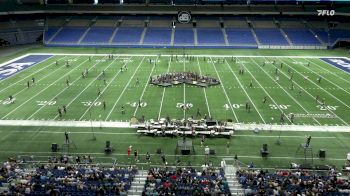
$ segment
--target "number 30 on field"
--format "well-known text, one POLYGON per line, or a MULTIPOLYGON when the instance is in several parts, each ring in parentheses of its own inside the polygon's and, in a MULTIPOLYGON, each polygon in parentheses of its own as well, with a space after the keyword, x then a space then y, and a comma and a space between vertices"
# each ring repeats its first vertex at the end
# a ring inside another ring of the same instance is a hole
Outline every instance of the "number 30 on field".
POLYGON ((340 106, 328 106, 330 105, 325 106, 321 105, 317 105, 316 107, 323 111, 328 110, 334 111, 340 106))

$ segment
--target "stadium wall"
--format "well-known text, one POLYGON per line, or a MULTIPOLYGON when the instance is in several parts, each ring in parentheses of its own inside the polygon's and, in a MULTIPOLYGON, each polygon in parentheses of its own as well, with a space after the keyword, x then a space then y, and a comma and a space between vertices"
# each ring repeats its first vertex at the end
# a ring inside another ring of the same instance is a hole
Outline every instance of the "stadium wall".
POLYGON ((49 43, 51 44, 44 43, 45 46, 52 47, 88 47, 107 48, 154 48, 192 48, 215 49, 258 49, 258 46, 215 46, 211 45, 203 46, 190 46, 186 45, 182 46, 174 46, 166 45, 168 46, 160 45, 109 45, 89 44, 88 45, 82 44, 71 44, 53 43, 49 43))
POLYGON ((214 49, 317 49, 321 50, 323 49, 327 49, 327 46, 314 46, 310 45, 302 46, 291 46, 269 45, 257 45, 259 46, 253 45, 252 46, 246 45, 227 46, 203 45, 199 46, 189 45, 184 45, 182 46, 178 45, 174 46, 168 45, 114 45, 92 44, 73 44, 53 43, 46 43, 43 45, 50 47, 87 47, 108 48, 193 48, 214 49))

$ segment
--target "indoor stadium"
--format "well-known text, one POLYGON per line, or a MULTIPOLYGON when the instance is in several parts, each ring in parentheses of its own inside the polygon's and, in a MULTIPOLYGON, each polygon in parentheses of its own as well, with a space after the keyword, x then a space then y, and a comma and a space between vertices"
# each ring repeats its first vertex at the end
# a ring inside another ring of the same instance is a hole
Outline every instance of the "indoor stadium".
POLYGON ((350 86, 350 31, 350 1, 334 0, 0 0, 0 195, 65 195, 69 196, 102 195, 144 195, 148 196, 173 195, 181 196, 248 195, 350 195, 350 86))

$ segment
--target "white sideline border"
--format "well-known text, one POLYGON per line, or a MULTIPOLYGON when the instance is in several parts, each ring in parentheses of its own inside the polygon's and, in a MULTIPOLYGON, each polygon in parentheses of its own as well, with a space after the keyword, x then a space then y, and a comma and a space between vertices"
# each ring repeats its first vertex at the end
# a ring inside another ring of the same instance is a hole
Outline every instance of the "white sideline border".
MULTIPOLYGON (((66 120, 68 121, 62 120, 58 121, 52 120, 0 120, 0 126, 36 126, 59 127, 85 127, 89 128, 93 127, 98 128, 137 128, 138 125, 133 125, 128 122, 114 121, 74 121, 66 120)), ((250 131, 254 131, 258 129, 260 131, 287 131, 310 132, 343 132, 350 133, 350 126, 336 126, 332 125, 332 126, 323 125, 319 126, 313 125, 294 125, 262 124, 251 124, 237 123, 232 125, 235 130, 250 131)))
MULTIPOLYGON (((268 57, 295 58, 301 58, 299 59, 306 58, 343 58, 349 60, 350 60, 350 57, 330 56, 286 56, 266 55, 198 55, 192 54, 189 56, 200 57, 257 57, 261 58, 264 57, 268 57)), ((27 53, 27 55, 56 55, 79 56, 105 56, 110 54, 124 56, 136 56, 145 57, 143 56, 153 57, 160 56, 157 54, 130 54, 110 53, 101 54, 85 53, 73 53, 75 54, 67 53, 27 53)), ((170 55, 172 54, 161 54, 161 56, 162 56, 168 57, 173 56, 177 54, 170 55)), ((178 54, 178 56, 183 56, 180 54, 178 54)))

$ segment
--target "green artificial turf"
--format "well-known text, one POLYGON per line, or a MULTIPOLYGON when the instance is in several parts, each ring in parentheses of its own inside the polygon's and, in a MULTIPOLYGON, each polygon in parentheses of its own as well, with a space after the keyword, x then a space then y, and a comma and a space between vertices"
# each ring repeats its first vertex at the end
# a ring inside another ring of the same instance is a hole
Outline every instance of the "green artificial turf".
MULTIPOLYGON (((192 117, 198 119, 207 116, 219 120, 229 119, 236 123, 289 124, 293 124, 289 121, 280 122, 281 113, 310 116, 303 118, 296 118, 294 124, 301 125, 348 125, 350 121, 350 75, 316 58, 269 57, 282 55, 293 56, 348 56, 345 50, 232 50, 210 50, 198 49, 194 50, 174 49, 103 49, 81 48, 43 48, 39 47, 2 58, 3 62, 24 54, 37 52, 77 54, 75 55, 56 55, 49 59, 0 82, 0 119, 5 120, 40 120, 129 121, 131 117, 154 119, 169 117, 179 119, 192 117), (149 84, 149 77, 169 72, 194 72, 219 79, 222 84, 207 88, 201 88, 188 85, 180 85, 164 88, 149 84), (91 61, 80 53, 89 54, 107 54, 114 53, 114 59, 110 59, 106 56, 92 56, 91 61), (323 108, 315 100, 316 94, 325 99, 327 108, 323 108), (198 55, 214 55, 213 57, 196 57, 191 61, 182 53, 198 55), (57 108, 67 105, 67 114, 58 117, 57 108), (16 98, 16 104, 9 104, 6 100, 10 94, 16 98), (27 89, 27 83, 33 76, 37 82, 27 89), (242 55, 236 59, 230 57, 222 58, 215 55, 242 55), (84 80, 81 75, 85 69, 89 69, 88 77, 84 80), (191 107, 185 111, 178 107, 184 103, 191 107), (245 106, 247 102, 252 105, 251 112, 246 111, 245 106), (324 115, 332 118, 313 118, 312 115, 324 115), (127 71, 120 72, 120 67, 127 64, 127 71), (276 83, 276 68, 278 68, 279 81, 276 83), (104 69, 107 76, 98 78, 104 69), (240 69, 246 70, 243 75, 238 74, 240 69), (316 81, 317 77, 322 77, 321 84, 316 81), (106 110, 103 109, 103 101, 107 104, 106 110), (162 54, 149 57, 141 55, 162 54), (149 63, 149 59, 156 61, 156 64, 149 63), (140 100, 143 107, 136 107, 140 100), (139 54, 142 56, 131 56, 127 54, 139 54), (253 55, 263 55, 260 57, 248 57, 253 55), (125 115, 121 111, 121 107, 125 108, 125 115), (68 59, 70 66, 64 66, 68 59), (202 116, 196 116, 199 109, 202 116), (293 73, 293 83, 289 78, 293 73), (65 85, 68 78, 70 86, 65 85), (268 102, 263 103, 265 95, 268 102), (253 87, 248 86, 252 80, 253 87), (137 78, 141 84, 136 84, 137 78)), ((71 149, 70 153, 91 154, 100 161, 112 162, 115 157, 122 164, 134 164, 133 160, 126 158, 127 146, 132 145, 144 154, 148 151, 154 155, 157 148, 163 148, 171 164, 175 162, 176 141, 182 138, 150 137, 137 135, 134 129, 93 128, 98 141, 91 141, 92 135, 90 128, 36 127, 6 126, 0 127, 1 145, 0 143, 1 159, 13 156, 34 154, 38 159, 46 159, 50 152, 51 143, 62 144, 64 139, 63 132, 69 130, 78 149, 71 149), (109 156, 102 151, 106 140, 111 140, 116 150, 109 156)), ((232 139, 218 138, 207 139, 206 144, 217 150, 217 155, 210 158, 217 165, 224 156, 232 157, 236 154, 245 163, 252 161, 260 167, 288 167, 290 162, 304 162, 303 154, 296 153, 298 146, 304 142, 306 134, 321 137, 312 139, 313 155, 317 154, 319 149, 323 148, 327 149, 327 158, 323 161, 315 157, 314 164, 333 164, 339 166, 343 165, 349 149, 348 140, 350 135, 345 133, 311 132, 282 132, 281 145, 275 145, 279 132, 264 131, 257 135, 247 131, 238 131, 232 139), (269 144, 271 158, 263 159, 258 154, 263 143, 269 144), (226 153, 226 142, 230 142, 230 154, 226 153)), ((188 164, 201 165, 204 161, 204 153, 198 138, 193 138, 196 151, 196 156, 180 157, 183 165, 188 164)), ((160 164, 160 158, 155 155, 151 164, 160 164)), ((63 154, 67 149, 62 149, 63 154)))

